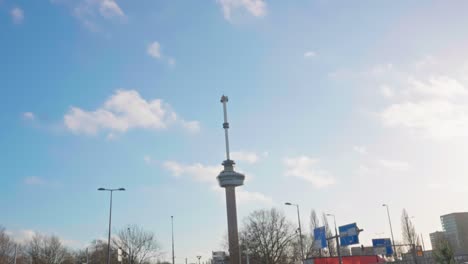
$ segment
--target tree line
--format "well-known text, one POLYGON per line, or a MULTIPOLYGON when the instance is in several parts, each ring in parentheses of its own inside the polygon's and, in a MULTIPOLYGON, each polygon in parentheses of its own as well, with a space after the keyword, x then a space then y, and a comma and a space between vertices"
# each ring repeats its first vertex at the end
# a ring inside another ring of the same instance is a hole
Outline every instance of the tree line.
MULTIPOLYGON (((107 260, 108 245, 107 241, 99 240, 93 240, 87 249, 72 250, 65 246, 61 240, 56 235, 47 235, 35 233, 31 239, 22 243, 15 241, 4 228, 0 227, 0 264, 13 264, 16 259, 16 264, 80 264, 84 263, 93 264, 104 264, 107 260)), ((147 231, 136 225, 130 225, 118 231, 116 235, 111 241, 111 263, 118 263, 118 248, 122 253, 122 264, 144 264, 157 263, 161 253, 160 247, 153 232, 147 231)))
MULTIPOLYGON (((247 253, 251 264, 293 264, 301 260, 301 250, 297 223, 289 221, 283 212, 274 208, 253 211, 243 219, 242 226, 239 232, 239 243, 243 258, 241 263, 245 263, 247 253)), ((22 243, 17 242, 9 236, 5 229, 0 227, 0 264, 13 264, 16 255, 16 264, 105 264, 107 259, 107 241, 95 240, 86 249, 74 250, 67 248, 59 238, 53 235, 49 236, 36 233, 30 240, 22 243)), ((145 230, 138 226, 130 225, 116 232, 116 236, 111 239, 111 263, 117 263, 117 248, 123 252, 122 264, 135 264, 168 263, 158 261, 161 255, 161 249, 153 232, 145 230)), ((304 246, 304 258, 337 256, 337 248, 334 239, 329 239, 327 248, 317 249, 313 235, 313 230, 324 225, 328 239, 334 234, 324 213, 320 216, 313 209, 310 214, 308 231, 303 232, 302 239, 304 246)), ((393 241, 397 247, 397 255, 408 253, 415 255, 414 249, 422 244, 414 225, 406 210, 403 210, 401 218, 402 235, 403 241, 393 241)), ((448 242, 442 241, 434 251, 434 257, 437 263, 454 263, 453 251, 448 242)))
MULTIPOLYGON (((243 257, 244 264, 247 253, 251 264, 288 264, 299 263, 301 259, 300 238, 299 240, 298 224, 288 220, 283 212, 273 208, 258 210, 253 212, 244 218, 242 226, 239 233, 240 241, 240 246, 243 257)), ((320 218, 314 209, 310 212, 309 227, 309 232, 303 232, 302 238, 304 246, 304 258, 337 256, 337 247, 334 239, 328 239, 328 247, 324 249, 318 249, 315 244, 316 242, 313 235, 313 230, 318 227, 325 227, 327 239, 335 235, 330 227, 325 214, 320 218)), ((401 219, 402 235, 403 241, 393 241, 397 247, 396 255, 400 257, 404 254, 415 254, 414 250, 421 245, 422 241, 418 235, 414 224, 405 209, 403 209, 401 219)), ((433 250, 433 255, 436 263, 450 264, 454 262, 453 251, 448 242, 444 241, 433 250)), ((345 251, 345 247, 340 248, 345 251)))

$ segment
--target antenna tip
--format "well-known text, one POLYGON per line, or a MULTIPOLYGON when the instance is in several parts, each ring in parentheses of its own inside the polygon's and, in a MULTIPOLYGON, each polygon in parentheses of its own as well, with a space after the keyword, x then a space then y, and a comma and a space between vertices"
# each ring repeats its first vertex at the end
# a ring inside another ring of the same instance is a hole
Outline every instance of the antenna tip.
POLYGON ((228 97, 224 95, 223 94, 220 101, 223 102, 221 103, 228 102, 228 97))

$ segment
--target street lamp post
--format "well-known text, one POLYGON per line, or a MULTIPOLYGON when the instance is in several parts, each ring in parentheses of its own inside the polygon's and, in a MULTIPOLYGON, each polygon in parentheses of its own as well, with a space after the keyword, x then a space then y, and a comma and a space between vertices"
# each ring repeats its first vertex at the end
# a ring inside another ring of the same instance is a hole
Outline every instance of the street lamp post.
POLYGON ((343 264, 342 259, 340 247, 338 231, 337 232, 336 218, 334 214, 325 214, 328 216, 332 216, 334 220, 335 233, 335 237, 336 241, 337 251, 339 262, 339 264, 343 264))
POLYGON ((298 228, 300 240, 301 254, 301 261, 304 262, 304 251, 303 244, 302 231, 300 219, 300 214, 299 205, 297 204, 293 204, 289 202, 286 202, 285 205, 289 205, 296 206, 297 209, 298 221, 299 228, 298 228))
POLYGON ((382 206, 386 207, 387 213, 390 229, 392 240, 392 244, 394 253, 394 257, 396 261, 397 255, 395 243, 393 232, 391 220, 389 211, 389 207, 388 204, 383 204, 382 206))
POLYGON ((172 234, 172 264, 175 264, 174 246, 174 233, 173 220, 173 216, 171 216, 171 220, 172 234))
POLYGON ((125 188, 112 189, 100 188, 99 187, 98 191, 109 191, 110 193, 110 206, 109 221, 108 240, 108 251, 107 264, 110 264, 110 257, 111 255, 110 250, 111 244, 110 246, 111 231, 111 227, 112 209, 112 202, 113 192, 116 191, 125 191, 125 188))
POLYGON ((127 229, 128 235, 127 233, 128 237, 127 239, 128 251, 129 251, 128 254, 129 264, 133 264, 133 263, 132 246, 130 245, 134 242, 132 241, 128 241, 129 239, 132 240, 132 236, 131 231, 129 226, 127 229))

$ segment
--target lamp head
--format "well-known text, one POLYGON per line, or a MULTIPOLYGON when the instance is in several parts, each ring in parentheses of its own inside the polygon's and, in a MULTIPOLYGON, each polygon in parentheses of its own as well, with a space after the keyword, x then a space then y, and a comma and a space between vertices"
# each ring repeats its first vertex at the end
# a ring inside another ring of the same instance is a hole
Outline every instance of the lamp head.
POLYGON ((123 188, 120 188, 117 190, 121 191, 125 191, 127 189, 123 188))
POLYGON ((289 202, 286 202, 285 205, 293 205, 289 202))
POLYGON ((104 188, 100 187, 102 188, 98 188, 98 191, 104 191, 106 189, 104 188))

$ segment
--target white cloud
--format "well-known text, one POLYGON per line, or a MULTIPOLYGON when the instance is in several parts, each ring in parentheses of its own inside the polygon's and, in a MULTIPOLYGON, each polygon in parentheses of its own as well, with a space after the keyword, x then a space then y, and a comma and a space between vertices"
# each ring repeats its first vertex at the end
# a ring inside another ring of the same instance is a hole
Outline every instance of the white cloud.
POLYGON ((468 91, 461 83, 454 79, 446 76, 433 76, 426 82, 421 81, 414 78, 410 78, 408 82, 409 84, 409 91, 418 95, 423 95, 432 96, 438 98, 451 98, 462 95, 466 95, 468 91))
POLYGON ((159 60, 164 58, 164 62, 165 60, 169 66, 173 67, 176 65, 176 61, 173 57, 167 56, 164 53, 163 55, 161 45, 158 41, 154 41, 147 46, 147 54, 151 57, 159 60))
MULTIPOLYGON (((171 173, 174 177, 178 177, 187 176, 198 182, 210 183, 212 192, 224 195, 223 189, 218 185, 217 177, 223 169, 222 165, 210 166, 204 165, 199 163, 195 163, 190 165, 183 164, 173 161, 165 161, 162 166, 171 173)), ((245 203, 256 202, 268 204, 272 204, 272 198, 258 192, 252 192, 241 189, 238 189, 236 194, 239 203, 245 203)))
POLYGON ((52 3, 57 4, 64 5, 72 10, 73 15, 88 29, 95 32, 101 31, 99 24, 105 21, 109 21, 122 20, 126 18, 126 16, 124 12, 115 0, 51 0, 52 3))
POLYGON ((304 53, 304 57, 307 58, 315 57, 316 55, 317 54, 313 51, 308 51, 304 53))
POLYGON ((298 156, 300 157, 288 158, 284 158, 284 163, 286 167, 285 176, 297 177, 310 183, 317 188, 322 188, 331 185, 335 184, 335 179, 326 171, 319 169, 318 166, 319 160, 315 159, 305 156, 298 156))
POLYGON ((386 85, 382 85, 380 88, 381 93, 384 97, 388 98, 392 98, 394 96, 394 92, 392 88, 386 85))
POLYGON ((24 112, 22 115, 23 118, 27 120, 34 120, 35 118, 35 117, 34 113, 30 112, 24 112))
POLYGON ((437 139, 448 139, 459 136, 466 136, 468 131, 468 106, 464 104, 458 104, 445 100, 426 100, 428 101, 395 103, 387 108, 380 114, 384 125, 391 127, 399 126, 408 128, 415 132, 423 134, 425 137, 437 139))
POLYGON ((200 123, 197 121, 189 121, 181 120, 181 124, 186 130, 190 132, 195 133, 200 131, 200 123))
POLYGON ((245 190, 241 188, 239 188, 236 193, 236 197, 239 203, 243 203, 246 204, 252 202, 260 202, 266 204, 273 204, 273 202, 272 198, 261 193, 257 192, 250 192, 245 190))
POLYGON ((261 17, 265 15, 267 6, 265 0, 216 0, 221 6, 224 16, 226 20, 231 20, 233 11, 239 9, 243 9, 252 15, 256 17, 261 17))
POLYGON ((387 127, 398 127, 406 129, 415 135, 438 140, 445 140, 457 137, 465 137, 468 133, 468 91, 462 77, 457 78, 453 76, 458 72, 452 70, 453 73, 447 74, 431 71, 429 66, 434 66, 436 62, 435 58, 430 57, 430 59, 424 59, 423 62, 415 63, 411 69, 407 70, 408 72, 397 70, 395 66, 387 67, 378 67, 370 71, 379 72, 385 72, 385 70, 393 70, 393 78, 388 78, 384 75, 380 76, 379 81, 384 81, 390 85, 381 86, 381 94, 392 102, 379 113, 382 124, 387 127))
POLYGON ((159 59, 160 57, 161 59, 161 47, 159 43, 159 42, 156 41, 148 45, 147 52, 151 57, 159 59))
POLYGON ((238 161, 244 161, 250 164, 253 164, 258 162, 260 158, 259 157, 256 153, 252 152, 238 151, 233 151, 235 152, 231 152, 231 159, 232 159, 237 162, 238 161))
POLYGON ((380 165, 388 169, 399 171, 405 171, 409 170, 410 167, 408 163, 400 161, 392 160, 381 159, 378 161, 380 165))
POLYGON ((166 129, 170 124, 177 123, 181 123, 184 128, 192 132, 200 128, 197 121, 187 121, 180 119, 174 111, 172 111, 169 105, 164 103, 161 99, 156 99, 148 101, 141 97, 137 91, 133 90, 118 90, 99 108, 93 111, 86 111, 76 107, 71 107, 69 111, 64 117, 64 122, 67 129, 76 134, 82 134, 93 135, 103 130, 111 132, 123 133, 132 128, 140 128, 156 130, 166 129))
MULTIPOLYGON (((10 237, 12 237, 14 241, 24 245, 25 244, 32 240, 36 235, 53 235, 58 236, 55 234, 46 234, 29 229, 22 229, 20 230, 14 230, 12 231, 8 230, 7 233, 10 237)), ((59 238, 61 242, 64 246, 76 249, 82 248, 87 244, 80 241, 74 240, 64 239, 59 237, 59 238)))
POLYGON ((366 154, 368 153, 366 147, 362 146, 355 146, 354 145, 353 150, 362 155, 366 154))
POLYGON ((35 231, 27 229, 22 229, 24 230, 11 231, 7 231, 9 236, 13 238, 13 239, 21 244, 24 244, 31 240, 35 235, 36 233, 35 231))
POLYGON ((192 177, 194 180, 202 182, 212 182, 216 183, 216 178, 222 170, 222 166, 207 166, 197 163, 190 165, 186 165, 173 161, 167 161, 163 163, 163 167, 167 170, 171 172, 173 176, 178 177, 185 175, 192 177))
POLYGON ((107 18, 116 17, 120 17, 124 16, 124 13, 119 6, 114 0, 100 0, 99 7, 99 11, 102 16, 107 18))
POLYGON ((23 22, 24 18, 24 12, 21 8, 17 7, 14 7, 10 12, 11 17, 14 23, 17 24, 21 24, 23 22))
POLYGON ((41 185, 45 184, 45 180, 42 179, 42 178, 35 176, 32 176, 25 178, 23 182, 25 183, 23 184, 30 185, 41 185))

